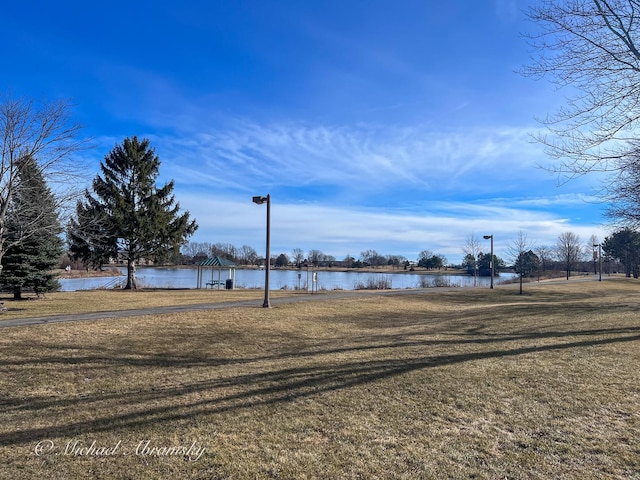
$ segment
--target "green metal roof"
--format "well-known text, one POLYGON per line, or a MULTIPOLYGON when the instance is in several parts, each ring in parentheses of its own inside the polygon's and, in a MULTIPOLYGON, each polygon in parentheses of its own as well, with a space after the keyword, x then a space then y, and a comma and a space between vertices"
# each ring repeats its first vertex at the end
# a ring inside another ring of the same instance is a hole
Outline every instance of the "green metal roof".
POLYGON ((212 256, 202 261, 197 264, 199 266, 209 266, 232 267, 236 267, 235 263, 234 263, 229 260, 222 258, 218 256, 212 256))

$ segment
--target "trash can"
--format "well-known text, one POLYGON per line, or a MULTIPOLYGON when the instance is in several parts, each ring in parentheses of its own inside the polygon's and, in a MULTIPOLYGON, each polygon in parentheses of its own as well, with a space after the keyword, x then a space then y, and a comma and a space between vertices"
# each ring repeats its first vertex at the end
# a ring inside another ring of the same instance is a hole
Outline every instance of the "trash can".
POLYGON ((233 289, 233 279, 227 279, 226 282, 226 289, 229 290, 233 289))

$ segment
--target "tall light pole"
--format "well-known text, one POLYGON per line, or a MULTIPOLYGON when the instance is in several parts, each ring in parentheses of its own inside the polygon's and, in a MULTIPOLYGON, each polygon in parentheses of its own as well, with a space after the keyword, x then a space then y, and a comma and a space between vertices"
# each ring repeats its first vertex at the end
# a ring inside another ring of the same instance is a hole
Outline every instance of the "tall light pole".
POLYGON ((602 261, 601 248, 601 244, 593 244, 593 247, 598 247, 598 253, 599 273, 599 281, 602 281, 602 261))
POLYGON ((252 201, 258 205, 266 203, 267 204, 266 223, 266 256, 265 279, 265 293, 264 297, 263 308, 270 308, 269 289, 270 263, 270 193, 266 196, 253 196, 252 201))
POLYGON ((490 266, 491 270, 490 289, 494 289, 494 239, 493 234, 491 235, 485 235, 482 237, 486 240, 490 239, 491 241, 490 266))

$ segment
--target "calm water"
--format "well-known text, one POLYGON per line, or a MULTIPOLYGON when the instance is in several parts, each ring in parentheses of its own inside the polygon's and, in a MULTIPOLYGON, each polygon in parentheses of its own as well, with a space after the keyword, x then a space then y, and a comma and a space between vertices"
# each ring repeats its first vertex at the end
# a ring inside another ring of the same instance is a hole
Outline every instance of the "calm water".
MULTIPOLYGON (((273 269, 270 273, 270 289, 275 290, 313 287, 318 290, 353 290, 357 285, 384 280, 389 281, 393 289, 417 288, 440 285, 467 287, 474 286, 474 277, 463 275, 446 275, 388 274, 382 274, 359 272, 331 272, 317 271, 315 283, 312 271, 285 270, 273 269)), ((138 269, 137 276, 140 285, 150 288, 197 288, 197 270, 189 268, 147 267, 138 269)), ((61 279, 62 291, 69 291, 102 288, 112 288, 126 281, 126 276, 120 277, 105 277, 70 279, 61 279)), ((261 270, 251 270, 237 269, 236 274, 236 288, 264 288, 265 272, 261 270)), ((203 283, 219 279, 224 283, 228 277, 228 270, 214 271, 212 277, 212 272, 205 270, 203 274, 203 283)), ((511 279, 515 274, 503 273, 493 281, 497 284, 511 279)), ((488 286, 490 281, 488 277, 477 278, 477 286, 488 286)), ((121 270, 126 274, 126 269, 121 270)))

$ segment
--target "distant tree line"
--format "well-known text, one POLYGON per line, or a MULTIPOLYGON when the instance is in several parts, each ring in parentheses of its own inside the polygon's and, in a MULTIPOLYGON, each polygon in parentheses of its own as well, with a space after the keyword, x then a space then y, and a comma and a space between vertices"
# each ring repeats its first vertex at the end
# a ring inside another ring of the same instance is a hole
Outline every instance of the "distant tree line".
MULTIPOLYGON (((312 249, 307 252, 299 248, 294 248, 289 254, 285 253, 273 254, 271 260, 271 265, 277 267, 294 267, 298 268, 309 267, 371 268, 378 268, 389 266, 395 269, 412 269, 416 267, 431 270, 438 270, 448 267, 445 255, 435 254, 427 250, 421 251, 415 262, 411 262, 405 256, 391 254, 386 256, 371 249, 361 252, 358 259, 348 254, 341 260, 336 259, 333 255, 326 254, 317 249, 312 249)), ((212 256, 217 256, 233 262, 239 265, 251 265, 260 266, 265 264, 265 257, 258 255, 253 247, 246 245, 238 247, 228 243, 188 242, 181 249, 180 263, 187 264, 196 264, 212 256)))
MULTIPOLYGON (((562 271, 568 280, 574 272, 599 274, 601 268, 603 274, 623 273, 628 277, 638 278, 640 274, 640 231, 625 227, 618 230, 601 242, 593 234, 585 244, 576 233, 563 231, 557 238, 555 245, 549 246, 536 246, 529 242, 524 232, 520 231, 514 240, 508 243, 507 247, 510 263, 494 255, 493 259, 495 271, 498 275, 500 270, 510 269, 519 275, 522 293, 522 279, 529 277, 539 277, 544 274, 551 274, 562 271)), ((481 250, 479 240, 471 234, 463 248, 465 255, 462 265, 470 275, 485 276, 491 275, 491 255, 481 250)))
MULTIPOLYGON (((495 274, 508 270, 518 273, 523 278, 534 278, 546 274, 562 273, 568 279, 574 272, 597 273, 600 262, 604 273, 624 273, 628 276, 638 277, 640 260, 640 235, 637 231, 626 228, 617 231, 600 243, 594 235, 585 243, 574 232, 564 232, 558 236, 555 244, 537 246, 528 242, 524 232, 519 232, 514 240, 507 243, 508 260, 505 260, 494 254, 493 258, 495 274), (598 257, 598 243, 603 262, 598 257)), ((449 264, 444 255, 425 250, 421 251, 414 262, 401 255, 383 255, 372 249, 363 251, 358 258, 347 254, 341 261, 314 248, 305 253, 301 248, 295 248, 289 253, 274 254, 271 259, 271 265, 277 268, 290 267, 301 268, 305 267, 378 268, 386 266, 409 270, 421 269, 435 271, 447 268, 464 269, 469 275, 486 276, 491 275, 491 253, 482 250, 480 243, 472 234, 463 248, 465 255, 460 265, 449 264)), ((180 257, 175 263, 194 264, 216 254, 239 265, 256 266, 265 265, 265 257, 258 255, 253 247, 246 245, 238 247, 228 243, 186 242, 182 248, 180 257)))

